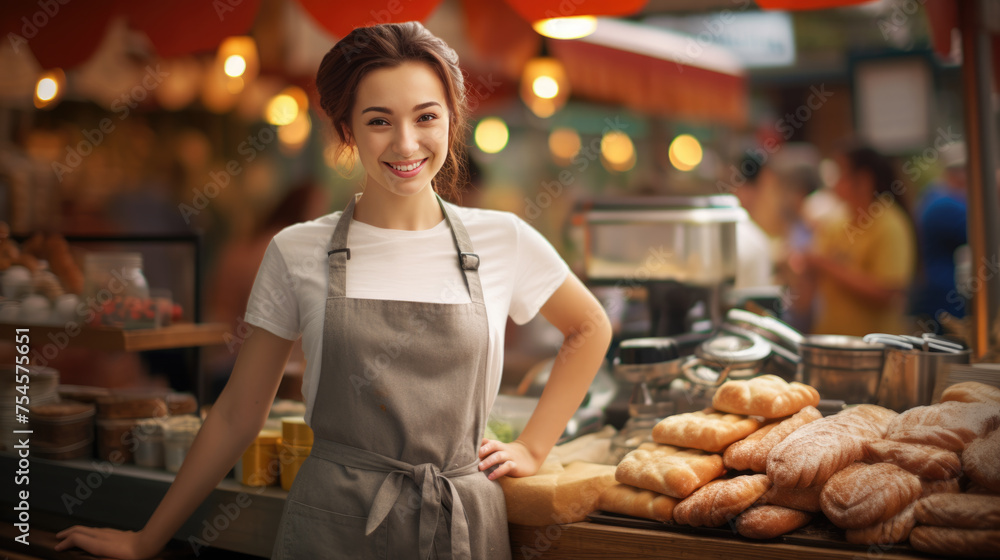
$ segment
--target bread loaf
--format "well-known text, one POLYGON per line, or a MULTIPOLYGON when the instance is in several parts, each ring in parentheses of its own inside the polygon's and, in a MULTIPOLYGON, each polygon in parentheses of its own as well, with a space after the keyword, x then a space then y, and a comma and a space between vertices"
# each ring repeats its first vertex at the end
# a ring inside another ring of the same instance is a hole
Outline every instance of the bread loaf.
POLYGON ((617 484, 607 488, 602 492, 598 504, 599 509, 605 511, 665 522, 669 522, 673 519, 672 512, 678 501, 677 499, 650 491, 623 484, 617 484))
POLYGON ((520 478, 502 477, 499 482, 505 493, 508 520, 513 523, 536 526, 568 523, 582 521, 597 508, 598 499, 605 488, 615 484, 614 477, 615 467, 582 462, 572 463, 564 468, 556 461, 546 463, 545 469, 533 476, 520 478))
POLYGON ((915 516, 918 524, 966 529, 991 529, 1000 530, 1000 496, 944 493, 939 493, 919 499, 916 503, 915 516))
POLYGON ((755 539, 770 539, 788 533, 804 526, 812 520, 812 514, 801 511, 776 505, 755 505, 742 513, 735 521, 735 527, 738 533, 745 537, 755 539))
POLYGON ((713 480, 677 504, 673 512, 675 522, 684 525, 716 527, 727 523, 749 507, 770 488, 771 483, 765 474, 739 476, 731 479, 713 480))
MULTIPOLYGON (((905 507, 900 513, 885 521, 866 528, 858 529, 847 529, 846 536, 848 542, 859 544, 874 544, 883 545, 903 542, 907 540, 911 531, 916 524, 915 511, 916 500, 905 507)), ((921 496, 927 496, 937 493, 956 493, 960 492, 957 478, 947 480, 921 480, 922 492, 921 496)))
POLYGON ((846 529, 858 529, 868 527, 886 521, 900 512, 923 492, 919 479, 914 475, 895 465, 884 463, 872 465, 861 463, 854 463, 831 477, 824 486, 820 498, 822 511, 836 526, 846 529))
POLYGON ((775 446, 768 455, 766 471, 775 486, 804 488, 810 486, 822 486, 835 472, 864 457, 864 444, 868 441, 882 438, 889 424, 896 415, 894 411, 874 405, 860 405, 843 411, 835 415, 816 420, 801 427, 775 446))
POLYGON ((972 530, 927 526, 916 526, 910 534, 910 545, 917 550, 950 557, 961 556, 991 557, 996 558, 997 552, 1000 548, 1000 530, 972 530))
POLYGON ((700 411, 670 416, 655 425, 652 432, 653 440, 658 443, 702 450, 712 452, 721 452, 730 444, 746 437, 759 428, 761 423, 755 419, 739 415, 722 413, 709 409, 700 411))
POLYGON ((1000 388, 978 382, 971 381, 955 384, 945 389, 941 396, 941 402, 953 401, 971 403, 996 403, 1000 404, 1000 388))
POLYGON ((858 529, 846 529, 845 536, 847 541, 854 544, 885 545, 905 542, 909 537, 910 533, 916 524, 914 514, 914 503, 910 503, 899 513, 885 521, 872 526, 858 529))
POLYGON ((1000 408, 996 404, 968 403, 950 401, 928 406, 917 407, 904 412, 893 420, 884 439, 901 442, 927 444, 959 453, 973 440, 986 434, 1000 426, 1000 408))
POLYGON ((960 484, 957 478, 943 480, 927 480, 921 479, 920 483, 922 488, 921 497, 927 496, 940 493, 949 493, 956 494, 961 492, 960 484))
POLYGON ((808 406, 816 406, 820 399, 819 393, 811 386, 796 382, 789 383, 777 376, 768 374, 759 376, 748 380, 729 380, 722 384, 715 392, 712 403, 713 408, 721 411, 752 416, 759 416, 771 419, 789 416, 808 406))
POLYGON ((883 440, 872 440, 865 443, 865 451, 863 460, 868 463, 892 463, 924 479, 940 480, 954 478, 960 474, 962 466, 960 459, 956 453, 932 446, 883 440))
POLYGON ((971 480, 984 488, 1000 493, 1000 430, 995 430, 988 435, 975 440, 963 451, 962 458, 966 473, 971 480))
POLYGON ((787 488, 772 486, 758 501, 758 505, 775 505, 807 512, 821 512, 820 497, 823 487, 818 486, 803 488, 787 488))
POLYGON ((682 450, 668 445, 648 445, 644 444, 624 457, 617 467, 614 478, 620 483, 652 491, 676 498, 684 498, 710 481, 722 475, 725 471, 721 456, 688 449, 682 450))
POLYGON ((727 468, 738 470, 751 470, 757 472, 765 472, 767 457, 772 448, 800 427, 822 417, 818 410, 812 406, 807 406, 794 415, 780 422, 768 424, 759 429, 745 439, 735 442, 726 449, 723 456, 724 463, 727 468))

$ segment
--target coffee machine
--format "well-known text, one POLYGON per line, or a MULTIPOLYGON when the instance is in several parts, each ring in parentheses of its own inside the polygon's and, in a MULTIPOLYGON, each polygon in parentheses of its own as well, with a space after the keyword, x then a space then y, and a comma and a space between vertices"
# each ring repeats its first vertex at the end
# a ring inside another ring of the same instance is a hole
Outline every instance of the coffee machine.
POLYGON ((734 284, 738 264, 736 244, 738 223, 750 219, 734 195, 714 195, 591 199, 578 204, 576 222, 582 226, 583 265, 587 280, 592 286, 614 286, 644 298, 649 321, 647 333, 620 341, 614 362, 615 375, 628 399, 620 398, 606 410, 609 422, 614 423, 616 413, 628 419, 612 446, 620 455, 649 439, 652 426, 664 416, 703 408, 710 400, 716 384, 726 377, 756 374, 771 348, 754 333, 721 333, 716 329, 723 324, 726 294, 734 284))

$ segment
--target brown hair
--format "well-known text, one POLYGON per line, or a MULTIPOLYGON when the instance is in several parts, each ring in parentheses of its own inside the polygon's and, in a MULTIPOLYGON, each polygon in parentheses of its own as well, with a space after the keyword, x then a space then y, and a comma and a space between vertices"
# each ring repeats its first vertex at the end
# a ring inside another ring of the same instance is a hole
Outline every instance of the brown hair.
POLYGON ((463 159, 464 146, 461 140, 465 132, 467 111, 464 78, 459 66, 456 52, 418 22, 383 24, 357 28, 339 41, 324 57, 317 72, 316 83, 321 108, 330 118, 341 143, 338 154, 353 147, 349 135, 351 114, 360 82, 368 72, 379 68, 394 67, 411 60, 428 64, 438 76, 444 88, 449 116, 448 154, 442 167, 431 183, 435 191, 446 199, 456 200, 464 174, 463 159))

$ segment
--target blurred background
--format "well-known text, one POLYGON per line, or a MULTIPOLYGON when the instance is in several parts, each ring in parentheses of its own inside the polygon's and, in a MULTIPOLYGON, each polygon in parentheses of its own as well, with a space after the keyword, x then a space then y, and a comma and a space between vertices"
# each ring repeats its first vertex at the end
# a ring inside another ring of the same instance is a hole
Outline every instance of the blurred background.
MULTIPOLYGON (((223 383, 246 328, 241 319, 259 260, 271 236, 284 226, 342 209, 364 172, 350 154, 338 158, 336 140, 318 107, 313 82, 318 63, 335 41, 357 25, 418 19, 459 53, 473 113, 467 138, 471 183, 457 203, 515 212, 544 234, 603 300, 616 326, 616 340, 657 331, 657 311, 648 304, 651 289, 632 274, 598 274, 586 210, 609 200, 734 195, 750 219, 737 237, 738 271, 727 276, 735 292, 805 333, 864 334, 872 327, 822 319, 824 305, 837 305, 808 256, 828 250, 821 231, 846 220, 863 229, 885 211, 877 195, 859 202, 844 195, 850 178, 866 168, 850 157, 861 145, 889 164, 893 180, 874 190, 873 170, 861 188, 886 193, 906 217, 902 244, 915 255, 895 268, 903 303, 878 313, 900 333, 955 331, 987 353, 989 323, 996 314, 996 205, 995 150, 982 143, 996 123, 995 84, 997 3, 936 0, 821 1, 743 0, 358 0, 350 2, 275 0, 143 2, 10 0, 0 11, 0 219, 7 224, 3 265, 53 272, 66 292, 86 297, 86 250, 136 252, 149 289, 162 294, 173 323, 221 324, 199 356, 143 346, 142 352, 98 351, 93 344, 61 344, 60 328, 39 337, 59 350, 41 358, 59 370, 65 382, 109 387, 159 385, 211 394, 223 383), (969 215, 969 196, 982 203, 969 215), (983 321, 970 323, 975 308, 983 321)), ((529 369, 559 344, 558 332, 533 324, 509 329, 505 387, 516 387, 529 369)), ((57 321, 58 289, 39 319, 22 300, 0 317, 5 323, 57 321)), ((697 318, 687 314, 659 334, 697 330, 697 318)))

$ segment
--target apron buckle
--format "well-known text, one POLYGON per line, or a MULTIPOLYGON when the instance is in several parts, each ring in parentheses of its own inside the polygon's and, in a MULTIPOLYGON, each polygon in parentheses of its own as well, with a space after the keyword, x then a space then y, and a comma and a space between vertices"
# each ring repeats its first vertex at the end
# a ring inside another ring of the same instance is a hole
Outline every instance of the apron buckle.
POLYGON ((478 270, 480 263, 480 258, 477 254, 469 252, 459 252, 461 266, 465 270, 471 270, 473 271, 478 270))
POLYGON ((336 249, 329 251, 328 252, 328 257, 336 253, 341 252, 345 252, 346 254, 346 259, 350 261, 350 249, 348 248, 342 248, 340 249, 336 249))

